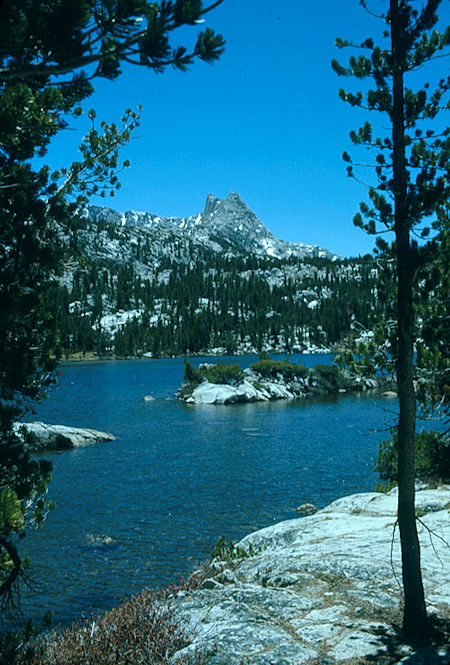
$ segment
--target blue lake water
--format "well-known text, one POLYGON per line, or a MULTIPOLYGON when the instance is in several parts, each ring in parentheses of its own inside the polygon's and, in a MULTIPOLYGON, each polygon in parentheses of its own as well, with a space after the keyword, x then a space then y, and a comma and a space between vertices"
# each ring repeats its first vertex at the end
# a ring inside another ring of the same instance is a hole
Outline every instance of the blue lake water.
MULTIPOLYGON (((183 359, 162 359, 64 365, 59 382, 33 418, 51 423, 94 428, 113 433, 118 440, 76 450, 46 455, 55 464, 48 496, 58 504, 50 513, 42 529, 28 533, 22 544, 22 551, 33 559, 32 576, 39 585, 21 596, 25 614, 37 620, 50 608, 56 621, 67 622, 93 610, 104 609, 147 586, 160 587, 190 573, 197 562, 207 558, 222 533, 236 541, 249 532, 278 521, 296 517, 295 507, 308 501, 320 507, 343 495, 372 489, 378 480, 373 468, 379 441, 387 437, 387 428, 393 423, 395 404, 368 394, 289 402, 284 401, 230 406, 191 406, 174 399, 173 394, 179 388, 183 374, 183 359), (112 537, 113 544, 94 544, 88 535, 112 537), (154 401, 143 401, 145 394, 154 397, 154 401)), ((312 366, 318 362, 330 362, 330 356, 290 356, 293 361, 312 366)), ((245 367, 257 358, 243 357, 232 359, 245 367)))

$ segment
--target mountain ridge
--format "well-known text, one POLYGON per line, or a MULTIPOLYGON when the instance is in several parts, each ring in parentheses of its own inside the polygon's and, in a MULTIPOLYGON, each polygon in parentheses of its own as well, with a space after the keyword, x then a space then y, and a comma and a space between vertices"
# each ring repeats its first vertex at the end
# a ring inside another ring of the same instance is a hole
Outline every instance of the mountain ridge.
POLYGON ((197 240, 216 252, 247 254, 251 253, 261 257, 271 257, 281 259, 286 259, 292 256, 299 258, 308 258, 317 257, 335 260, 341 257, 327 249, 307 243, 285 241, 275 237, 248 206, 237 192, 232 191, 226 198, 221 199, 211 194, 207 195, 203 212, 185 217, 166 217, 152 213, 131 210, 121 213, 107 207, 90 205, 86 207, 85 215, 94 221, 102 220, 125 227, 141 227, 178 235, 197 240))
POLYGON ((186 217, 167 217, 134 211, 118 212, 108 207, 90 206, 72 220, 72 224, 61 231, 61 241, 67 245, 68 259, 54 293, 54 312, 66 357, 93 352, 99 357, 153 357, 202 353, 237 353, 324 351, 330 349, 352 331, 353 318, 362 326, 368 327, 370 313, 377 305, 374 299, 377 270, 367 258, 343 259, 317 246, 282 241, 275 238, 236 192, 231 192, 224 200, 208 194, 202 212, 186 217))

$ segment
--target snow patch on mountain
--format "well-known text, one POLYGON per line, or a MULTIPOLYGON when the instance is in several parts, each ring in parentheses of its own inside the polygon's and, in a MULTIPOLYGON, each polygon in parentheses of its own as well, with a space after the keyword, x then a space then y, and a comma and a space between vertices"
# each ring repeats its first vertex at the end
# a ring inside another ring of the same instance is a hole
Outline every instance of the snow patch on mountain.
POLYGON ((85 214, 91 219, 96 221, 100 220, 121 226, 158 231, 199 242, 216 252, 224 252, 230 254, 245 254, 252 253, 258 256, 284 259, 294 256, 299 258, 316 257, 335 259, 340 257, 326 249, 310 244, 284 241, 277 238, 265 227, 256 215, 236 192, 231 192, 226 199, 219 199, 211 194, 207 196, 204 211, 184 218, 174 217, 165 217, 147 212, 128 211, 124 213, 119 213, 109 208, 96 206, 88 206, 85 214))

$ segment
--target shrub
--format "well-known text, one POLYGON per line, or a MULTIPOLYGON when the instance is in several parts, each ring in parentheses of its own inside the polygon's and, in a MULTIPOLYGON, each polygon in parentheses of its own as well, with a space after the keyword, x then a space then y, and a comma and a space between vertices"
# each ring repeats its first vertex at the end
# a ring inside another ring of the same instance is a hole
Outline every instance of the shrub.
POLYGON ((244 370, 236 363, 225 363, 219 360, 216 365, 208 365, 197 369, 187 360, 185 360, 185 372, 184 376, 186 381, 190 384, 196 385, 205 379, 211 383, 220 384, 239 385, 244 379, 244 370))
POLYGON ((87 620, 81 625, 75 624, 61 632, 53 632, 45 634, 26 644, 15 661, 17 665, 166 665, 173 662, 172 656, 190 643, 185 633, 174 623, 172 613, 163 595, 146 590, 115 608, 97 617, 87 620))
POLYGON ((250 369, 264 377, 269 378, 274 378, 280 373, 285 379, 290 380, 301 378, 306 378, 310 374, 309 370, 305 366, 288 362, 290 361, 278 361, 267 358, 260 358, 257 362, 251 365, 250 369))
POLYGON ((206 367, 204 370, 200 370, 208 381, 212 383, 236 385, 240 384, 244 379, 244 370, 236 363, 225 363, 219 360, 217 364, 206 367))
POLYGON ((343 384, 343 377, 341 372, 336 365, 329 365, 317 364, 313 369, 313 376, 317 379, 319 386, 327 392, 336 392, 343 384))
POLYGON ((31 621, 27 621, 21 630, 13 631, 7 631, 0 634, 0 663, 7 663, 12 665, 19 662, 18 655, 20 652, 20 665, 27 665, 36 661, 38 650, 34 644, 35 638, 39 633, 39 629, 31 621), (29 647, 31 644, 34 646, 29 647))
POLYGON ((262 547, 254 548, 250 542, 248 549, 240 547, 231 540, 227 540, 225 536, 222 535, 212 551, 212 557, 219 559, 222 561, 230 562, 237 559, 249 558, 262 552, 262 547))
MULTIPOLYGON (((450 442, 447 436, 434 431, 423 431, 416 434, 416 476, 417 480, 430 481, 450 481, 450 442)), ((381 442, 379 446, 379 450, 374 469, 379 473, 381 480, 387 483, 397 482, 398 457, 397 442, 397 436, 395 433, 392 438, 381 442)))

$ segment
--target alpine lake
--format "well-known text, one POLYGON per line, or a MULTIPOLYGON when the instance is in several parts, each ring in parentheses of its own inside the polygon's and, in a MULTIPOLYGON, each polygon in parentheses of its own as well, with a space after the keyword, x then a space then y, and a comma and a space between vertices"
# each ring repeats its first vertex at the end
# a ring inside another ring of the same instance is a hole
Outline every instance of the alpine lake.
MULTIPOLYGON (((57 502, 40 530, 29 530, 21 545, 22 554, 31 557, 30 587, 20 592, 23 614, 39 624, 45 612, 51 610, 55 623, 67 623, 98 610, 107 609, 146 587, 159 588, 190 574, 209 555, 222 534, 235 541, 254 530, 298 515, 294 509, 305 502, 321 507, 344 495, 373 490, 378 479, 373 467, 380 441, 389 436, 388 430, 395 420, 396 401, 385 400, 378 393, 343 394, 325 398, 230 405, 187 405, 173 396, 182 383, 184 365, 183 358, 75 363, 62 365, 59 381, 31 419, 49 423, 93 428, 115 434, 116 441, 45 455, 54 465, 47 499, 57 502)), ((292 355, 291 361, 312 367, 317 363, 330 364, 332 355, 292 355)), ((253 356, 238 356, 223 359, 246 367, 258 358, 253 356)), ((194 365, 217 358, 191 358, 194 365)))

